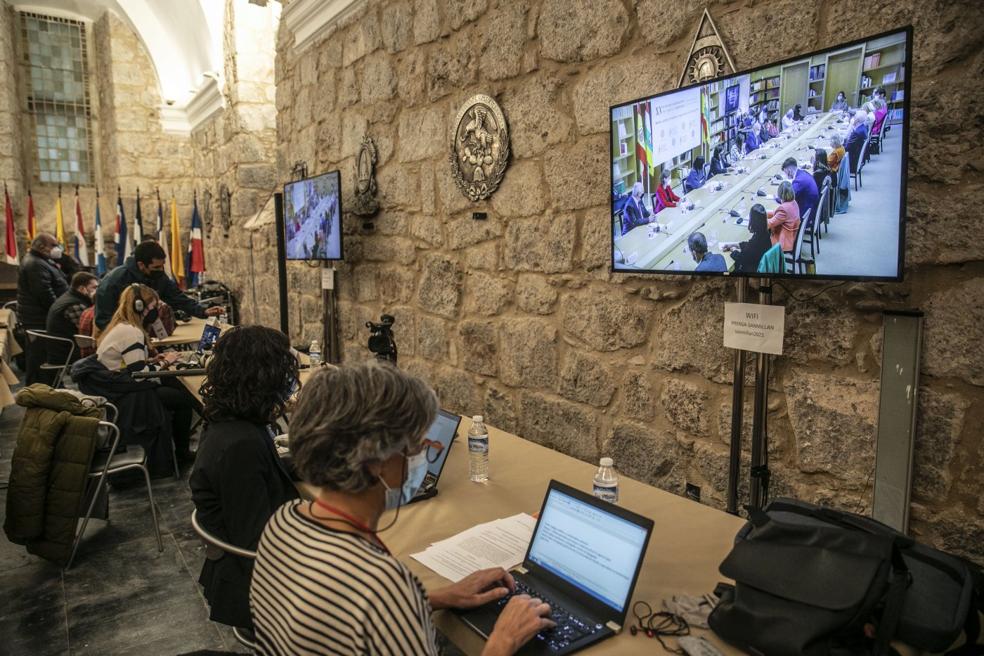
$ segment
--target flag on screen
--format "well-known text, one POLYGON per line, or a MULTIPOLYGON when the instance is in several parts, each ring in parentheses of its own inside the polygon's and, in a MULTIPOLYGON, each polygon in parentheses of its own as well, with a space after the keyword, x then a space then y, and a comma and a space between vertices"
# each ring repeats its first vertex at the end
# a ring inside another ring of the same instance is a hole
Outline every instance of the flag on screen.
POLYGON ((78 192, 78 187, 76 187, 75 202, 75 212, 76 220, 74 240, 74 252, 76 260, 84 267, 90 266, 90 264, 84 230, 84 225, 79 195, 78 192))
POLYGON ((158 203, 156 221, 156 230, 155 234, 165 254, 165 274, 173 278, 173 274, 170 262, 170 253, 168 245, 168 241, 167 230, 163 218, 163 210, 159 190, 157 190, 157 199, 158 203))
POLYGON ((700 94, 701 104, 701 120, 702 142, 708 144, 710 140, 709 127, 709 116, 708 109, 707 94, 705 90, 701 90, 700 94))
POLYGON ((101 277, 107 272, 107 263, 105 253, 105 245, 103 237, 101 222, 101 217, 99 201, 99 194, 97 189, 96 196, 94 237, 96 274, 101 277))
POLYGON ((61 186, 59 186, 58 196, 56 202, 56 238, 59 244, 63 245, 66 243, 61 199, 61 186))
POLYGON ((125 214, 119 187, 116 208, 116 212, 114 236, 114 242, 117 259, 116 266, 122 265, 128 255, 129 247, 125 214))
POLYGON ((644 129, 645 141, 644 146, 646 151, 648 167, 648 174, 650 178, 653 176, 653 170, 655 166, 653 148, 652 114, 650 102, 643 103, 644 117, 643 125, 644 129))
POLYGON ((139 188, 137 188, 135 216, 134 215, 133 238, 132 240, 135 245, 139 245, 143 239, 142 215, 139 188))
POLYGON ((190 239, 187 255, 188 260, 186 268, 188 275, 188 286, 193 287, 199 285, 202 280, 202 275, 205 271, 205 266, 204 247, 202 233, 202 223, 197 204, 197 195, 194 197, 190 239))
POLYGON ((5 182, 4 186, 5 202, 5 255, 7 263, 15 266, 19 264, 16 234, 13 211, 9 194, 5 182))
POLYGON ((27 227, 27 234, 29 242, 33 241, 36 236, 36 221, 33 202, 33 198, 29 189, 28 194, 27 227))
POLYGON ((170 260, 172 268, 173 277, 179 288, 184 289, 185 283, 184 255, 181 248, 180 231, 176 202, 175 197, 172 197, 171 204, 171 251, 170 260))
POLYGON ((644 141, 645 143, 644 120, 644 103, 634 106, 634 113, 636 129, 636 154, 638 162, 639 176, 640 181, 645 179, 649 166, 644 141))

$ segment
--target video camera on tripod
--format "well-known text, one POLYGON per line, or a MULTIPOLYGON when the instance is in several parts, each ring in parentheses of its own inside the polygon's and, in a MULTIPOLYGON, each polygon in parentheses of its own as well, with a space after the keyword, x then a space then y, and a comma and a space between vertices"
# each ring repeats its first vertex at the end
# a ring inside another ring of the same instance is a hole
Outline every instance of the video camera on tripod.
POLYGON ((367 321, 366 326, 370 331, 370 335, 368 341, 368 349, 375 354, 377 359, 391 362, 396 364, 397 360, 397 346, 394 339, 392 327, 395 322, 394 316, 386 314, 382 314, 379 323, 367 321))

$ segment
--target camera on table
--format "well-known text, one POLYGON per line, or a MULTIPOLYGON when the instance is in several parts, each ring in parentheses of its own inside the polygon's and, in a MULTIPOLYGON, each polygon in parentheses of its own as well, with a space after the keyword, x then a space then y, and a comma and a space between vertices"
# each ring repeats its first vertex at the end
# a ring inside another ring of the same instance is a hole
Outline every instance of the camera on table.
POLYGON ((375 354, 377 359, 396 363, 397 359, 397 346, 395 342, 392 330, 395 320, 393 316, 384 313, 380 318, 380 323, 375 323, 370 321, 366 322, 366 326, 370 331, 370 335, 368 341, 368 349, 375 354))

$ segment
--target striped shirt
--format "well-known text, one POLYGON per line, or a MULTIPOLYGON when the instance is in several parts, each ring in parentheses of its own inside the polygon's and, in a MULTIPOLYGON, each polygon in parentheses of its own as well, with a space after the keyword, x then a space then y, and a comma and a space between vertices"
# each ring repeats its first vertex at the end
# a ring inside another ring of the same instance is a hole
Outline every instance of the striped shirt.
POLYGON ((259 543, 250 592, 250 603, 259 655, 313 654, 438 655, 430 607, 425 590, 408 568, 374 544, 355 534, 332 530, 300 514, 300 501, 291 501, 278 509, 268 522, 259 543))
POLYGON ((101 338, 97 351, 97 360, 111 371, 119 371, 126 368, 130 373, 156 368, 147 366, 148 351, 145 340, 145 334, 141 329, 125 323, 119 323, 101 338))

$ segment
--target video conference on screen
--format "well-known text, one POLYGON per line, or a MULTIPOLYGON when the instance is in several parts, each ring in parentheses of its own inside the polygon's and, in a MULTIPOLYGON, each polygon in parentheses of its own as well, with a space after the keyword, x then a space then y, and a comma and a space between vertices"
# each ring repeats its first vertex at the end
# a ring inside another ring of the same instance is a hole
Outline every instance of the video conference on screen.
POLYGON ((341 260, 340 189, 340 177, 337 171, 285 185, 284 208, 287 260, 341 260))
POLYGON ((614 271, 760 276, 790 276, 857 279, 900 279, 904 238, 904 203, 911 31, 907 29, 839 46, 747 72, 611 107, 612 257, 614 271))

